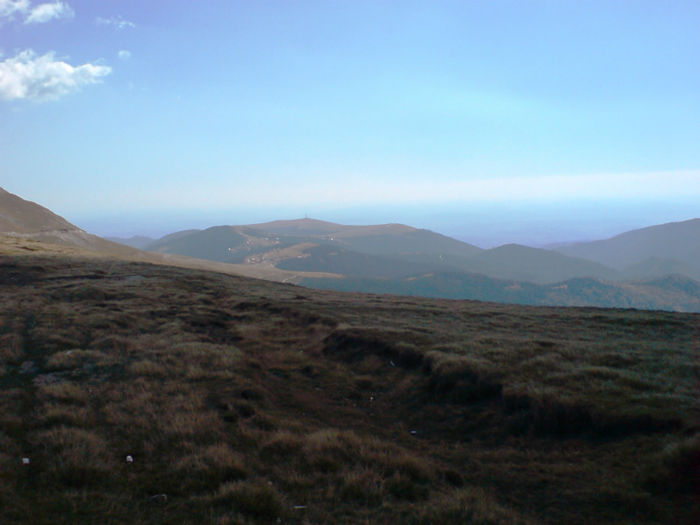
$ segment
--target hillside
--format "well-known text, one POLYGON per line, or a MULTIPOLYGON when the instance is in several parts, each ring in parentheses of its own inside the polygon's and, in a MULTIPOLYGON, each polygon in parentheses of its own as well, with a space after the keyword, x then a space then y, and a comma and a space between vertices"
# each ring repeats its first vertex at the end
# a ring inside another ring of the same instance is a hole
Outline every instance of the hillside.
POLYGON ((33 202, 25 200, 0 188, 0 232, 13 232, 23 234, 57 231, 73 230, 78 229, 58 215, 43 207, 33 202))
MULTIPOLYGON (((219 226, 201 230, 192 230, 174 233, 147 245, 146 249, 161 253, 177 254, 222 262, 243 262, 245 256, 238 256, 239 248, 245 248, 249 237, 241 232, 241 228, 230 226, 219 226)), ((246 256, 251 252, 245 251, 246 256)), ((265 247, 270 246, 266 243, 265 247)))
POLYGON ((27 201, 0 188, 0 234, 8 235, 19 238, 67 246, 71 246, 105 255, 125 257, 138 257, 138 251, 120 244, 106 240, 86 232, 47 209, 33 202, 27 201))
POLYGON ((242 226, 218 226, 202 230, 189 230, 168 235, 146 246, 146 250, 185 255, 224 262, 241 263, 251 256, 271 250, 284 248, 303 243, 334 246, 344 251, 373 256, 389 256, 410 264, 412 256, 428 256, 434 254, 445 254, 468 258, 480 252, 479 248, 427 230, 421 230, 398 224, 363 226, 349 226, 311 219, 300 219, 242 226))
POLYGON ((700 277, 700 219, 695 218, 687 221, 663 224, 626 232, 611 238, 597 241, 559 246, 554 249, 568 256, 584 258, 622 270, 629 266, 638 265, 650 259, 657 258, 669 259, 691 268, 694 273, 691 277, 700 277))
POLYGON ((105 259, 0 255, 0 474, 0 520, 4 523, 397 523, 432 524, 691 523, 698 510, 693 466, 700 452, 696 384, 700 338, 698 315, 624 310, 548 308, 328 292, 201 271, 105 259))
POLYGON ((502 279, 510 279, 542 284, 559 282, 569 279, 580 277, 586 277, 610 280, 620 279, 620 273, 603 265, 583 259, 566 256, 553 251, 513 244, 509 244, 481 252, 466 263, 467 268, 471 271, 502 279))
MULTIPOLYGON (((511 245, 485 250, 429 231, 398 224, 363 226, 348 226, 310 219, 284 221, 244 226, 219 226, 206 229, 176 232, 147 244, 148 252, 112 242, 87 233, 41 206, 3 192, 0 211, 6 223, 23 232, 1 231, 0 253, 21 253, 46 250, 44 243, 63 247, 51 249, 63 255, 86 256, 93 255, 216 271, 328 289, 495 301, 540 305, 580 305, 658 309, 695 312, 700 311, 699 283, 689 279, 693 266, 670 259, 647 259, 620 272, 588 260, 566 256, 554 251, 511 245), (665 289, 666 276, 675 274, 685 284, 665 289)), ((136 239, 142 245, 145 239, 136 239)))
POLYGON ((700 283, 681 275, 676 275, 622 283, 604 282, 591 278, 575 278, 553 284, 539 284, 491 278, 481 274, 457 272, 438 272, 393 279, 348 277, 342 279, 310 277, 302 279, 299 283, 312 288, 350 292, 355 291, 375 293, 454 299, 464 299, 533 305, 566 306, 595 306, 688 312, 700 312, 700 283))
MULTIPOLYGON (((441 285, 430 287, 423 274, 479 274, 492 279, 514 281, 519 284, 558 285, 571 279, 597 279, 601 287, 609 287, 609 293, 597 294, 604 298, 612 294, 630 295, 631 288, 622 286, 623 282, 645 280, 678 273, 692 279, 700 279, 700 263, 693 258, 698 248, 692 244, 695 238, 693 221, 674 226, 671 237, 664 233, 671 230, 662 228, 661 234, 654 229, 641 236, 632 232, 618 236, 623 241, 618 250, 623 250, 630 259, 615 258, 617 269, 599 262, 591 250, 597 244, 558 246, 553 250, 510 244, 487 250, 430 231, 399 224, 348 226, 309 218, 239 226, 219 226, 201 230, 190 230, 171 234, 146 246, 148 250, 242 265, 259 265, 263 260, 269 266, 288 271, 329 273, 347 278, 342 283, 328 280, 314 282, 313 286, 322 286, 327 282, 329 288, 350 290, 353 283, 358 284, 357 292, 382 289, 381 283, 369 288, 358 283, 374 279, 394 280, 412 277, 423 281, 427 296, 455 297, 452 293, 441 295, 441 285), (656 256, 636 261, 634 253, 645 254, 649 249, 648 237, 663 236, 668 243, 652 245, 656 256), (667 247, 671 256, 678 256, 679 260, 665 256, 667 247), (625 264, 634 259, 635 264, 625 264)), ((654 308, 668 308, 669 300, 643 301, 623 298, 612 302, 604 299, 598 306, 617 306, 637 304, 652 304, 654 308)), ((593 294, 578 299, 566 299, 566 304, 589 304, 593 294)), ((408 290, 401 282, 386 285, 385 290, 408 290)), ((461 298, 494 299, 481 295, 465 295, 461 298)), ((528 300, 528 296, 521 294, 518 301, 528 300)), ((540 299, 533 299, 529 304, 540 304, 540 299)))
POLYGON ((615 270, 587 260, 564 256, 554 251, 511 245, 487 250, 429 231, 398 224, 363 226, 349 226, 311 219, 301 219, 242 226, 219 226, 201 230, 192 230, 174 233, 147 245, 145 249, 161 253, 178 254, 234 264, 254 264, 274 253, 275 266, 280 269, 310 272, 324 272, 365 279, 389 279, 431 272, 459 271, 482 274, 496 279, 510 279, 539 283, 554 283, 576 277, 591 277, 603 279, 619 279, 622 275, 615 270), (284 258, 279 252, 289 255, 284 258))
POLYGON ((300 220, 280 221, 251 225, 252 228, 280 235, 289 235, 297 237, 312 237, 320 240, 332 242, 343 248, 371 255, 386 255, 405 256, 415 254, 445 254, 463 257, 471 257, 481 252, 480 248, 425 229, 418 229, 402 224, 392 224, 361 226, 349 226, 311 219, 298 219, 300 220))
MULTIPOLYGON (((201 269, 284 282, 298 282, 304 278, 331 278, 340 276, 325 272, 286 271, 276 268, 271 261, 275 258, 262 258, 254 264, 229 264, 230 257, 221 262, 213 260, 168 253, 151 253, 129 246, 121 238, 119 243, 110 241, 86 232, 45 208, 0 189, 0 216, 4 217, 0 231, 0 254, 17 255, 40 252, 63 257, 101 257, 113 259, 140 261, 197 269, 201 269)), ((198 230, 191 230, 166 236, 161 241, 176 241, 180 238, 198 230)), ((255 236, 260 236, 257 231, 251 230, 255 236)))

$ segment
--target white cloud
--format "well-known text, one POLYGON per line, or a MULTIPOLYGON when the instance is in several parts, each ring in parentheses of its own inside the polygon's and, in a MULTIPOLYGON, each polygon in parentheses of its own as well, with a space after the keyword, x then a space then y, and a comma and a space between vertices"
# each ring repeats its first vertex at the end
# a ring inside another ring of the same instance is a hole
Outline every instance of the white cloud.
POLYGON ((122 60, 128 60, 131 56, 131 52, 127 50, 120 50, 117 55, 118 55, 118 58, 122 60))
POLYGON ((109 18, 97 17, 95 21, 97 25, 111 26, 116 30, 131 29, 137 27, 133 22, 124 19, 120 16, 119 16, 109 18))
POLYGON ((53 19, 72 18, 75 14, 72 8, 67 4, 61 1, 57 1, 52 3, 44 3, 32 8, 24 22, 25 24, 40 23, 45 23, 53 19))
POLYGON ((0 62, 0 99, 8 100, 21 99, 37 101, 54 100, 78 90, 83 86, 99 82, 101 77, 108 75, 111 71, 111 67, 88 63, 77 66, 73 66, 63 61, 55 59, 53 51, 39 57, 31 50, 24 50, 14 57, 0 62))
POLYGON ((0 0, 0 18, 6 17, 7 18, 12 18, 15 13, 23 14, 29 11, 30 5, 29 0, 0 0))
POLYGON ((45 23, 54 19, 67 18, 72 18, 75 14, 74 10, 66 3, 60 0, 48 3, 43 3, 33 7, 29 0, 0 0, 0 22, 2 18, 13 19, 16 14, 24 16, 24 24, 45 23))

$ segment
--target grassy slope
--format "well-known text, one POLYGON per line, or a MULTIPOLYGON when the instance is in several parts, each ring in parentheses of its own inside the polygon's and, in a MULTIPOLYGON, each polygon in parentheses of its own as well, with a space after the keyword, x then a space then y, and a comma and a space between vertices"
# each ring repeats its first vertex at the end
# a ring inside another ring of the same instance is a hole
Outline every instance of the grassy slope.
POLYGON ((106 250, 99 250, 93 247, 88 248, 74 245, 10 236, 0 233, 0 255, 13 255, 46 254, 54 256, 92 258, 97 258, 105 260, 127 260, 185 268, 210 271, 281 282, 299 283, 306 278, 326 278, 333 279, 341 276, 333 274, 320 272, 310 272, 288 271, 277 268, 266 260, 262 260, 257 264, 231 264, 171 254, 146 252, 121 245, 117 250, 110 250, 112 243, 105 241, 101 246, 109 245, 106 250))
POLYGON ((626 232, 609 239, 590 242, 576 243, 557 247, 556 250, 567 255, 589 259, 616 268, 621 269, 642 262, 651 257, 661 257, 674 260, 688 265, 696 272, 700 271, 700 219, 695 218, 687 221, 663 224, 626 232))
POLYGON ((549 283, 555 283, 578 277, 587 277, 610 280, 614 280, 619 278, 618 272, 600 264, 588 260, 565 256, 554 251, 540 249, 514 244, 510 244, 481 252, 469 261, 465 267, 470 271, 487 275, 491 277, 516 280, 542 284, 549 283))
POLYGON ((24 200, 19 197, 0 188, 0 231, 6 231, 20 233, 33 233, 41 231, 54 230, 70 230, 76 228, 61 217, 33 202, 24 200))
POLYGON ((349 251, 331 245, 324 244, 309 246, 302 251, 300 256, 287 258, 279 261, 275 266, 283 270, 332 273, 341 276, 364 278, 393 279, 428 272, 435 269, 435 265, 427 263, 419 263, 349 251))
POLYGON ((699 315, 617 310, 543 308, 326 292, 211 273, 130 262, 65 257, 1 256, 0 265, 0 520, 4 523, 272 523, 279 517, 283 523, 690 523, 692 518, 692 460, 698 461, 698 406, 696 397, 700 324, 699 315))
MULTIPOLYGON (((425 230, 419 230, 402 225, 347 226, 309 219, 295 221, 281 221, 249 226, 220 226, 201 231, 194 230, 170 235, 150 244, 147 249, 153 251, 197 257, 221 262, 240 263, 250 256, 303 243, 320 244, 338 249, 347 255, 344 265, 348 275, 376 276, 367 272, 367 261, 372 265, 381 265, 386 259, 373 256, 391 256, 393 260, 390 265, 400 264, 408 268, 416 267, 413 257, 422 256, 425 260, 419 261, 422 268, 430 264, 432 269, 441 268, 445 266, 440 260, 435 261, 429 260, 429 256, 440 257, 451 256, 456 262, 480 252, 480 248, 425 230)), ((291 259, 290 264, 304 271, 318 271, 324 262, 312 257, 300 261, 291 259)), ((323 271, 336 271, 324 266, 323 271)))
POLYGON ((520 304, 563 306, 595 306, 624 308, 657 309, 684 312, 700 312, 700 283, 683 276, 670 276, 635 282, 622 283, 606 282, 584 278, 571 279, 557 284, 545 285, 490 278, 484 275, 454 272, 436 272, 402 279, 368 279, 354 278, 332 279, 308 277, 296 282, 308 287, 344 291, 360 291, 372 293, 385 293, 438 298, 469 299, 520 304))

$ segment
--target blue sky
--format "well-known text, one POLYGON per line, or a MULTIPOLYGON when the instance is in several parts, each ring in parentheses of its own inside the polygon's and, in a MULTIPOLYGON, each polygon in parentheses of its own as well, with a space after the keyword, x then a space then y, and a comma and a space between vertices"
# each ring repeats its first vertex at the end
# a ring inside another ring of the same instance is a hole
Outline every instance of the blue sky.
POLYGON ((280 2, 89 0, 0 0, 0 186, 54 210, 87 229, 101 234, 164 233, 180 228, 308 216, 352 222, 407 222, 486 244, 509 240, 534 243, 611 234, 622 229, 700 216, 700 3, 693 1, 472 1, 448 2, 372 1, 280 2))

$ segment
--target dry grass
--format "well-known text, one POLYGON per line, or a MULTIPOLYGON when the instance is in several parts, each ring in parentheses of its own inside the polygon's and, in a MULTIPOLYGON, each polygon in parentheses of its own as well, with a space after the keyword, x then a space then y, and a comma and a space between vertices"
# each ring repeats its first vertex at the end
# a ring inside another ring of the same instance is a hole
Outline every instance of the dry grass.
POLYGON ((37 455, 33 461, 42 463, 42 474, 48 483, 55 483, 70 487, 85 487, 96 484, 103 484, 109 479, 115 467, 115 458, 110 457, 108 444, 104 438, 92 431, 60 425, 30 436, 30 440, 37 455))
POLYGON ((263 522, 272 523, 288 514, 287 508, 282 497, 274 488, 271 483, 237 481, 223 484, 211 498, 215 505, 225 507, 231 507, 237 512, 263 522))
POLYGON ((4 257, 0 265, 14 276, 11 284, 2 284, 3 301, 0 305, 0 520, 4 523, 268 523, 448 523, 692 523, 699 443, 697 437, 700 322, 697 315, 617 310, 539 308, 312 291, 267 282, 133 263, 30 257, 4 257))
POLYGON ((514 525, 528 525, 534 522, 506 508, 497 502, 494 497, 482 489, 473 487, 466 489, 457 489, 441 496, 424 511, 413 519, 409 519, 408 523, 424 524, 447 523, 459 523, 481 525, 494 525, 506 523, 514 525))

